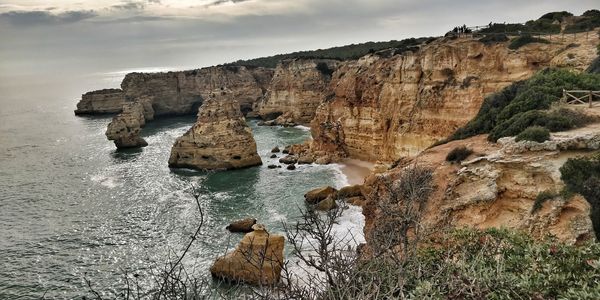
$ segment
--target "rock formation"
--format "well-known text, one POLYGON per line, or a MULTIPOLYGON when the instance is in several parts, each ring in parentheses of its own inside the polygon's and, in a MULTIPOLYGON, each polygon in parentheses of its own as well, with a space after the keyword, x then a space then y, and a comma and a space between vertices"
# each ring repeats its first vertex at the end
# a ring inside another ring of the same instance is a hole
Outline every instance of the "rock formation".
POLYGON ((104 89, 102 90, 93 91, 82 95, 82 99, 78 102, 76 111, 74 111, 76 115, 93 114, 100 114, 119 113, 121 112, 126 101, 124 93, 121 89, 104 89))
POLYGON ((147 120, 153 120, 153 113, 151 105, 146 101, 142 100, 138 102, 128 103, 123 106, 123 111, 110 122, 107 128, 106 135, 108 139, 113 141, 118 149, 127 148, 145 147, 149 144, 144 139, 140 137, 140 133, 147 120))
POLYGON ((333 60, 293 59, 283 61, 278 64, 267 92, 258 104, 256 110, 263 119, 271 120, 275 119, 281 115, 286 114, 286 118, 276 119, 275 125, 282 125, 309 124, 313 118, 317 107, 324 99, 329 92, 328 86, 332 74, 340 62, 333 60))
POLYGON ((476 40, 469 38, 449 39, 443 38, 424 45, 418 50, 395 54, 388 52, 377 53, 342 64, 334 74, 330 86, 333 96, 318 107, 311 129, 314 140, 311 150, 316 153, 337 153, 339 157, 348 156, 365 160, 391 162, 403 156, 414 156, 437 141, 445 138, 474 117, 479 110, 485 96, 519 80, 527 79, 535 72, 547 66, 565 66, 583 71, 596 55, 597 33, 590 32, 589 41, 583 34, 576 39, 554 40, 549 44, 531 44, 516 50, 510 50, 505 43, 487 46, 476 40), (575 59, 569 60, 569 53, 576 50, 575 59), (575 50, 571 48, 574 42, 579 45, 575 50))
POLYGON ((238 232, 247 233, 253 231, 252 226, 256 224, 257 220, 253 218, 248 218, 244 219, 232 222, 232 223, 225 228, 231 232, 238 232))
POLYGON ((190 130, 181 137, 177 139, 172 148, 168 166, 201 169, 235 169, 261 165, 262 161, 257 152, 257 148, 251 130, 246 123, 245 119, 241 112, 238 102, 232 99, 232 94, 226 90, 219 90, 214 92, 209 99, 205 100, 199 111, 197 121, 190 130))
POLYGON ((535 238, 542 238, 549 234, 556 236, 559 240, 572 244, 595 238, 590 217, 590 204, 579 195, 566 198, 560 195, 543 203, 539 210, 533 208, 537 196, 542 192, 559 192, 564 188, 559 169, 568 158, 593 154, 592 150, 600 149, 600 124, 594 124, 586 127, 567 132, 554 133, 551 140, 533 147, 533 142, 515 142, 513 138, 506 138, 501 143, 495 144, 487 141, 487 136, 479 136, 434 147, 423 152, 417 158, 404 160, 395 168, 381 174, 369 176, 366 181, 364 188, 367 201, 364 211, 366 218, 365 230, 367 243, 371 245, 375 242, 373 232, 379 226, 377 220, 385 219, 386 214, 377 203, 389 195, 383 185, 386 179, 396 180, 415 164, 433 170, 434 192, 426 202, 420 224, 423 235, 439 233, 446 229, 466 227, 479 229, 496 228, 509 228, 527 232, 535 238), (466 146, 474 151, 474 158, 459 165, 446 162, 445 157, 453 149, 460 146, 466 146))
POLYGON ((279 281, 282 268, 284 262, 283 252, 285 240, 283 236, 274 234, 269 234, 265 229, 263 225, 257 224, 253 226, 254 231, 245 235, 237 247, 234 251, 224 256, 217 259, 210 269, 211 274, 215 277, 226 280, 236 282, 243 282, 256 285, 270 286, 275 284, 279 281))
POLYGON ((262 97, 272 76, 272 70, 263 68, 251 68, 239 66, 218 66, 189 71, 160 73, 131 73, 126 75, 121 85, 127 99, 134 101, 140 98, 148 98, 155 111, 156 116, 173 115, 181 115, 195 113, 204 100, 208 98, 213 91, 220 89, 227 89, 233 98, 237 100, 244 112, 250 111, 255 102, 262 97))

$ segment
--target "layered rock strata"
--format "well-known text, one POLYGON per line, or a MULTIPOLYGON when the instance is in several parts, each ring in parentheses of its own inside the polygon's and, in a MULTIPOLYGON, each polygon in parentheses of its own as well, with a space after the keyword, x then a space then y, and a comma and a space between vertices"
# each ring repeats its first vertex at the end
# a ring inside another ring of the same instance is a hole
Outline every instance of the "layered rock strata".
POLYGON ((94 114, 103 114, 120 113, 126 101, 124 92, 120 89, 105 89, 94 91, 83 94, 81 99, 77 105, 77 109, 73 112, 77 115, 94 114))
POLYGON ((177 139, 172 148, 169 163, 169 167, 178 167, 200 169, 236 169, 254 166, 262 164, 251 129, 247 125, 244 117, 241 112, 239 103, 231 98, 232 94, 224 90, 218 90, 205 101, 199 110, 197 122, 181 137, 177 139))
POLYGON ((294 59, 280 62, 275 70, 273 77, 268 90, 264 97, 257 104, 256 112, 264 119, 269 120, 273 120, 284 114, 287 115, 283 118, 278 118, 274 124, 281 125, 309 124, 313 118, 317 107, 325 98, 329 91, 329 84, 331 76, 340 62, 333 60, 294 59))
MULTIPOLYGON (((515 142, 513 138, 504 139, 501 144, 491 144, 484 135, 435 147, 425 151, 416 158, 404 160, 395 168, 381 174, 373 175, 368 178, 363 189, 367 200, 364 212, 366 219, 365 234, 369 247, 377 246, 378 240, 376 232, 390 215, 379 203, 391 195, 385 182, 398 182, 415 165, 433 170, 433 192, 424 205, 418 236, 424 236, 441 233, 445 230, 465 227, 481 229, 494 228, 508 228, 523 231, 538 239, 551 235, 566 243, 574 244, 595 238, 590 217, 590 204, 580 195, 565 197, 558 193, 564 188, 559 169, 568 158, 591 155, 599 148, 600 131, 597 124, 580 129, 552 135, 552 140, 532 147, 532 141, 515 142), (464 145, 475 152, 469 160, 459 164, 453 164, 445 161, 446 155, 453 149, 464 145), (550 192, 557 195, 535 208, 536 198, 542 192, 550 192)), ((398 199, 398 206, 408 205, 404 199, 398 199)))
POLYGON ((312 152, 337 153, 340 158, 346 156, 372 161, 392 162, 403 156, 414 156, 434 143, 447 137, 474 117, 479 110, 486 95, 494 92, 516 81, 526 79, 542 68, 552 66, 584 70, 596 55, 597 33, 591 32, 588 40, 583 34, 575 39, 554 40, 549 44, 530 44, 516 50, 510 50, 505 43, 487 45, 469 38, 450 39, 442 38, 423 45, 417 50, 394 54, 389 51, 366 56, 358 60, 342 64, 334 74, 330 86, 333 96, 318 107, 311 128, 313 139, 312 152))
POLYGON ((211 267, 210 272, 214 277, 235 282, 243 282, 256 285, 269 286, 276 284, 280 279, 280 275, 284 261, 283 253, 285 238, 281 235, 273 234, 269 234, 261 224, 257 224, 253 226, 253 231, 245 235, 234 251, 222 257, 219 257, 211 267))

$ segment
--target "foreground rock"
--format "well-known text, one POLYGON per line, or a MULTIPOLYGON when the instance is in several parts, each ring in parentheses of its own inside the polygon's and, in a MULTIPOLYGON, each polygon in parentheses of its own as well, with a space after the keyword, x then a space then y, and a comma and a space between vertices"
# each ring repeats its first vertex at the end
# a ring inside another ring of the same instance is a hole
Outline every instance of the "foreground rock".
POLYGON ((240 232, 245 233, 251 232, 253 231, 252 227, 256 224, 257 220, 253 218, 248 218, 244 219, 233 222, 225 228, 231 232, 238 233, 240 232))
POLYGON ((146 119, 144 111, 144 105, 138 101, 134 103, 128 103, 123 106, 123 111, 110 122, 105 133, 108 139, 113 141, 118 149, 129 148, 144 147, 149 144, 144 139, 139 136, 142 128, 145 124, 146 119))
POLYGON ((74 111, 75 115, 98 114, 119 113, 121 112, 126 101, 124 92, 120 89, 105 89, 89 92, 82 95, 82 99, 78 102, 76 111, 74 111))
POLYGON ((196 124, 174 143, 169 160, 169 166, 175 168, 179 167, 188 168, 213 170, 218 169, 236 169, 260 165, 263 163, 257 152, 256 144, 251 131, 241 113, 239 104, 235 100, 231 100, 226 91, 218 91, 200 107, 196 124))
POLYGON ((263 225, 257 224, 253 226, 254 231, 246 234, 234 251, 224 256, 217 259, 210 269, 211 274, 217 278, 229 281, 238 282, 243 282, 251 284, 267 286, 276 284, 280 280, 280 275, 284 260, 283 254, 284 244, 285 240, 283 236, 275 234, 269 234, 265 229, 263 225))
POLYGON ((316 204, 324 200, 330 195, 334 195, 338 192, 335 188, 328 186, 325 187, 319 188, 312 190, 308 192, 304 195, 305 201, 310 204, 316 204))

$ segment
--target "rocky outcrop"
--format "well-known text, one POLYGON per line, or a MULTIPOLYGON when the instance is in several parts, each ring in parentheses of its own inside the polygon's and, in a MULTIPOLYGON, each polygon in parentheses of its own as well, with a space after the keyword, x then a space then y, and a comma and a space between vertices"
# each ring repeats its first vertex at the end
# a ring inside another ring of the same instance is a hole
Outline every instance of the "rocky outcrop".
POLYGON ((447 39, 442 38, 421 46, 419 50, 395 53, 389 51, 366 56, 358 60, 345 63, 334 73, 330 86, 333 96, 318 107, 311 128, 314 141, 311 148, 313 152, 337 153, 340 157, 347 156, 365 160, 391 162, 403 156, 414 156, 434 143, 447 137, 474 117, 479 110, 485 96, 519 80, 527 79, 536 71, 549 66, 567 67, 583 71, 595 56, 594 49, 597 42, 597 33, 590 31, 590 38, 586 40, 585 35, 562 40, 554 40, 549 44, 530 44, 516 50, 510 50, 505 43, 486 45, 470 38, 447 39), (576 50, 575 58, 568 54, 576 50), (574 44, 578 45, 576 49, 572 48, 574 44))
POLYGON ((246 233, 251 232, 253 231, 252 227, 256 224, 257 220, 253 218, 248 218, 244 219, 232 222, 232 223, 225 228, 231 232, 239 232, 246 233))
MULTIPOLYGON (((455 141, 426 150, 414 159, 405 159, 395 168, 384 173, 370 176, 367 180, 363 189, 367 200, 364 212, 366 219, 365 234, 369 248, 378 242, 374 235, 379 225, 378 220, 384 220, 388 214, 378 203, 389 196, 389 189, 384 186, 390 180, 395 183, 411 168, 416 165, 433 170, 433 192, 424 205, 424 209, 421 218, 419 235, 424 236, 462 227, 482 229, 493 228, 508 228, 526 232, 535 238, 541 239, 549 234, 555 236, 561 241, 572 244, 595 238, 590 217, 590 205, 585 199, 578 195, 566 197, 558 194, 564 187, 559 169, 568 158, 593 154, 593 150, 598 148, 597 142, 600 137, 598 124, 567 132, 552 134, 553 145, 578 145, 574 147, 538 147, 532 148, 531 142, 517 142, 506 140, 500 144, 494 144, 487 141, 486 136, 479 136, 460 141, 455 141), (459 165, 446 162, 445 157, 453 148, 465 146, 474 151, 474 158, 459 165), (540 209, 534 209, 536 198, 542 192, 551 192, 557 195, 553 199, 543 202, 540 209)), ((402 200, 399 205, 405 205, 402 200)))
POLYGON ((279 280, 283 264, 283 252, 285 240, 283 236, 275 234, 269 234, 265 229, 263 225, 257 224, 253 226, 254 231, 245 235, 234 251, 224 256, 217 259, 210 269, 211 274, 217 278, 235 282, 243 282, 256 285, 268 286, 276 284, 279 280))
POLYGON ((310 204, 317 204, 322 201, 326 199, 331 195, 335 196, 337 192, 335 188, 328 186, 320 188, 319 188, 312 190, 308 192, 304 195, 305 201, 310 204))
POLYGON ((143 98, 149 99, 155 111, 156 116, 194 114, 204 99, 208 98, 213 91, 222 89, 228 91, 232 98, 236 99, 244 112, 250 111, 256 101, 262 97, 271 79, 273 71, 265 68, 251 68, 240 66, 218 66, 188 71, 160 73, 131 73, 126 75, 121 85, 126 98, 131 101, 143 98))
POLYGON ((107 128, 106 135, 108 139, 113 141, 118 149, 127 148, 145 147, 149 144, 144 139, 140 137, 140 133, 146 122, 146 120, 153 120, 153 114, 152 107, 147 101, 141 100, 139 101, 123 105, 123 111, 118 115, 112 119, 107 128))
POLYGON ((292 126, 296 124, 309 124, 313 118, 317 107, 324 99, 329 92, 328 86, 334 71, 340 62, 333 60, 294 59, 280 62, 276 69, 268 90, 264 97, 258 102, 256 110, 263 119, 273 120, 284 114, 287 115, 283 118, 278 118, 275 124, 292 126))
POLYGON ((126 101, 125 99, 125 95, 121 89, 104 89, 102 90, 93 91, 82 95, 81 99, 77 104, 77 109, 73 112, 77 115, 94 114, 115 114, 121 112, 126 101))
POLYGON ((197 121, 192 128, 181 137, 177 139, 172 148, 169 160, 169 167, 179 167, 199 169, 236 169, 254 166, 262 164, 251 130, 246 123, 245 119, 240 110, 240 106, 237 101, 233 99, 234 94, 226 90, 218 90, 207 99, 200 108, 197 121))

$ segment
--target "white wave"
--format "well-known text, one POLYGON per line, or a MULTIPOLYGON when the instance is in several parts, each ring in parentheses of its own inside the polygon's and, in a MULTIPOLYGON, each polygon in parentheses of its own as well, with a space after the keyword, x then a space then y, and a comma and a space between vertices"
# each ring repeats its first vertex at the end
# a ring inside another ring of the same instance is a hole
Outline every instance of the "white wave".
POLYGON ((297 125, 297 126, 294 127, 302 130, 305 131, 309 131, 312 129, 309 127, 301 125, 297 125))
POLYGON ((121 185, 121 184, 115 181, 118 180, 114 177, 107 176, 100 174, 91 177, 90 180, 94 182, 98 183, 103 186, 107 187, 111 189, 121 185))

